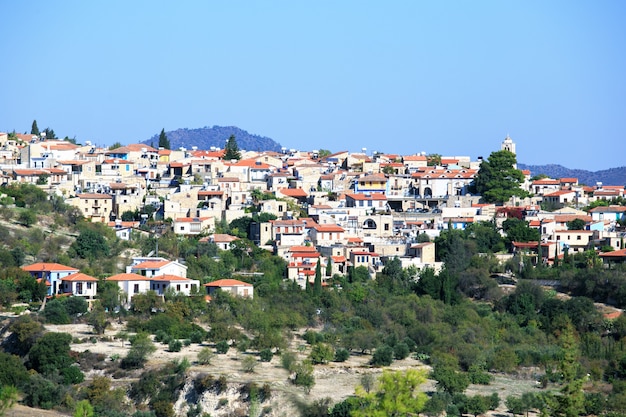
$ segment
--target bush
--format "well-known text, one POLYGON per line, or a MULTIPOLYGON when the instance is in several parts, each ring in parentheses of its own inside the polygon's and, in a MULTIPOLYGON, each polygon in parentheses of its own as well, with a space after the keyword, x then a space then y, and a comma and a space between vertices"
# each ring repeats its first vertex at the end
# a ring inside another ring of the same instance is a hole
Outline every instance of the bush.
POLYGON ((168 345, 168 350, 171 352, 179 352, 182 348, 182 343, 180 340, 176 339, 171 339, 168 345))
POLYGON ((325 364, 332 360, 333 360, 335 353, 333 347, 325 343, 316 343, 312 348, 311 352, 309 356, 310 359, 313 364, 325 364))
POLYGON ((192 343, 201 344, 206 338, 206 332, 205 332, 201 330, 196 330, 192 332, 191 333, 189 338, 192 343))
POLYGON ((376 349, 373 355, 372 359, 370 363, 375 366, 388 366, 392 363, 394 351, 390 346, 386 345, 382 345, 376 349))
POLYGON ((344 362, 349 358, 350 354, 350 352, 346 349, 344 348, 340 348, 335 351, 335 356, 334 360, 337 362, 344 362))
POLYGON ((226 354, 228 351, 230 347, 227 341, 221 341, 216 344, 216 352, 219 354, 226 354))
POLYGON ((405 358, 409 356, 410 351, 408 345, 402 342, 395 345, 394 350, 394 359, 399 360, 405 359, 405 358))
POLYGON ((269 362, 271 361, 273 357, 273 353, 271 349, 264 349, 260 351, 259 355, 262 362, 269 362))
POLYGON ((294 352, 288 351, 284 351, 281 355, 281 366, 286 370, 290 372, 294 371, 294 367, 296 362, 296 356, 294 352))
POLYGON ((308 344, 313 345, 317 343, 325 342, 325 338, 323 334, 309 330, 308 330, 303 334, 303 338, 308 344))
POLYGON ((242 370, 245 372, 250 373, 254 372, 254 370, 258 364, 258 363, 255 357, 250 355, 246 355, 246 356, 242 361, 242 370))
POLYGON ((210 348, 206 347, 205 347, 198 352, 197 356, 197 360, 200 365, 208 365, 212 362, 211 361, 215 355, 211 350, 210 348))

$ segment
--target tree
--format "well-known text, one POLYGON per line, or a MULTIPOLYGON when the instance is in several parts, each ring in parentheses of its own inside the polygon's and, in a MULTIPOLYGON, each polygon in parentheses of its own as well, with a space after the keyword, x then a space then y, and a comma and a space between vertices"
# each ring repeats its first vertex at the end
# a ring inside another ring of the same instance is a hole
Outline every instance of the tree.
POLYGON ((57 137, 53 129, 52 129, 48 127, 44 129, 43 133, 44 133, 47 140, 53 139, 57 139, 57 137))
POLYGON ((38 127, 36 119, 35 121, 34 119, 32 125, 31 130, 31 134, 39 136, 40 134, 39 128, 38 127))
POLYGON ((304 391, 308 394, 314 385, 315 381, 313 374, 313 366, 310 361, 306 361, 306 360, 294 366, 294 371, 295 375, 293 381, 295 385, 303 387, 304 391))
POLYGON ((110 249, 107 240, 102 234, 91 228, 85 228, 80 234, 71 246, 71 247, 78 256, 84 259, 103 259, 109 256, 110 249))
POLYGON ((170 149, 170 142, 163 128, 159 136, 159 140, 158 144, 159 148, 168 149, 170 149))
POLYGON ((34 344, 29 353, 29 358, 30 366, 38 372, 45 374, 50 373, 56 370, 60 371, 65 368, 69 367, 74 361, 70 355, 70 344, 72 340, 72 335, 65 333, 50 332, 45 334, 34 344))
POLYGON ((104 334, 106 328, 108 324, 106 313, 104 308, 99 300, 96 300, 92 309, 89 313, 87 317, 87 322, 92 326, 95 333, 99 335, 104 334))
POLYGON ((584 230, 586 225, 586 223, 583 219, 577 218, 567 222, 567 226, 568 230, 584 230))
POLYGON ((425 371, 411 369, 404 372, 400 371, 391 371, 385 370, 379 379, 378 389, 369 393, 361 386, 357 387, 356 395, 361 398, 363 406, 353 411, 351 415, 355 417, 386 416, 392 417, 401 416, 418 415, 423 410, 428 398, 424 392, 419 391, 419 387, 426 382, 426 375, 425 371))
POLYGON ((563 330, 559 337, 558 341, 563 351, 563 356, 559 364, 559 367, 563 377, 563 386, 561 390, 561 395, 557 397, 559 405, 558 408, 560 415, 567 417, 576 417, 584 414, 584 394, 582 389, 584 380, 579 376, 580 360, 580 355, 578 345, 575 336, 574 326, 568 323, 563 330))
POLYGON ((73 416, 76 417, 93 417, 94 415, 94 410, 92 406, 88 400, 81 400, 76 404, 76 408, 74 413, 73 416))
POLYGON ((34 211, 30 209, 20 211, 18 218, 18 222, 24 226, 29 227, 36 223, 37 221, 37 216, 34 211))
POLYGON ((450 365, 448 364, 437 364, 433 367, 432 378, 437 381, 437 388, 452 395, 464 392, 468 387, 470 382, 468 377, 465 373, 459 372, 450 365))
POLYGON ((231 135, 228 140, 225 147, 225 151, 223 159, 227 161, 234 160, 240 160, 241 156, 235 136, 231 135))
POLYGON ((138 369, 143 367, 147 359, 148 355, 154 352, 156 348, 147 333, 137 333, 131 340, 131 348, 126 356, 122 361, 120 366, 124 369, 138 369))
POLYGON ((322 290, 321 269, 321 261, 319 258, 318 261, 316 265, 315 274, 314 284, 313 289, 313 293, 318 296, 321 295, 322 290))
POLYGON ((331 345, 324 343, 315 343, 312 348, 309 357, 313 364, 325 364, 333 360, 335 353, 333 348, 331 345))
POLYGON ((524 174, 519 170, 515 168, 516 162, 516 157, 514 153, 506 150, 502 150, 491 153, 488 159, 482 162, 474 180, 473 185, 474 191, 482 196, 485 201, 492 203, 504 203, 514 196, 524 198, 528 196, 527 192, 519 187, 524 180, 524 174))
POLYGON ((441 165, 442 159, 441 155, 439 154, 430 154, 426 156, 427 160, 427 165, 430 166, 434 166, 441 165))
POLYGON ((13 407, 18 398, 18 391, 16 387, 12 386, 0 386, 0 416, 5 415, 6 411, 13 407))

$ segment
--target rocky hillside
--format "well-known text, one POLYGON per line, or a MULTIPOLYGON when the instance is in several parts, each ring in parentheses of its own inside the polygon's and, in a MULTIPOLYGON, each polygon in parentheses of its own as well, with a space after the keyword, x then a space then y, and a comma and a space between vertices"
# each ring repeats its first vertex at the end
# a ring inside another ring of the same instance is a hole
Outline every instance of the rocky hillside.
POLYGON ((591 171, 579 169, 570 169, 557 164, 541 165, 528 165, 519 163, 518 166, 519 169, 530 170, 532 176, 544 174, 552 178, 558 178, 573 177, 578 178, 579 183, 591 186, 595 185, 597 182, 601 182, 605 185, 617 185, 626 186, 626 166, 597 171, 591 171))
MULTIPOLYGON (((170 142, 170 149, 178 149, 182 147, 189 149, 195 146, 199 149, 209 150, 211 147, 224 148, 226 142, 231 135, 235 136, 238 145, 241 150, 264 151, 262 150, 281 151, 281 145, 267 137, 251 134, 246 131, 234 126, 214 126, 194 129, 190 129, 184 128, 166 132, 166 134, 170 142)), ((159 135, 157 134, 151 138, 142 142, 153 147, 158 147, 159 135)))

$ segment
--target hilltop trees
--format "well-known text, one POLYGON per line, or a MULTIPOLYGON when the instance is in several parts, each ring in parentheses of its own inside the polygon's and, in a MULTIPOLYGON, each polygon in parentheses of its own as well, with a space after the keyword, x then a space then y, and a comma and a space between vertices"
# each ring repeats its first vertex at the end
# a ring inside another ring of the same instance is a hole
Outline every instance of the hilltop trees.
POLYGON ((514 153, 506 150, 492 152, 488 159, 482 162, 473 184, 474 191, 482 196, 484 200, 490 203, 504 203, 514 196, 522 198, 527 197, 528 193, 519 186, 524 180, 524 176, 522 172, 515 168, 516 162, 516 157, 514 153))

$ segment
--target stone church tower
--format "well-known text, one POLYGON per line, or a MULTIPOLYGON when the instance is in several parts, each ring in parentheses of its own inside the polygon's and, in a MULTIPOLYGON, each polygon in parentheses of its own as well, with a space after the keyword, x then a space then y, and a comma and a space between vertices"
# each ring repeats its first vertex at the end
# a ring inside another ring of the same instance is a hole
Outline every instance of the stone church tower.
POLYGON ((501 150, 506 150, 516 154, 516 146, 512 139, 507 135, 503 142, 502 141, 501 150))
MULTIPOLYGON (((508 133, 501 145, 501 150, 506 150, 514 154, 516 154, 516 146, 515 144, 509 136, 508 133)), ((515 164, 514 168, 517 169, 517 164, 515 164)))

